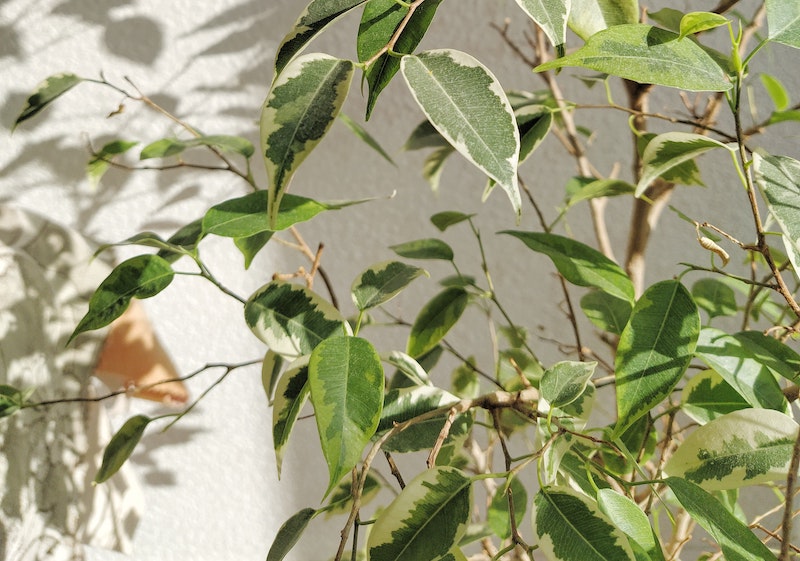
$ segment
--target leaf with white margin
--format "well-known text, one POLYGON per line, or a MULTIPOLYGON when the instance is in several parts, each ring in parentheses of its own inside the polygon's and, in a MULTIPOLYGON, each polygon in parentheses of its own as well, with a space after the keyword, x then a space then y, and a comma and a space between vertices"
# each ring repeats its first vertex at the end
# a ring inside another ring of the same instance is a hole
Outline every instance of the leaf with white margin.
POLYGON ((732 87, 724 69, 699 46, 691 41, 678 41, 678 34, 648 25, 635 23, 612 26, 591 36, 583 47, 565 56, 537 66, 534 71, 552 70, 568 66, 585 68, 642 83, 672 87, 688 91, 727 91, 732 87))
POLYGON ((562 407, 573 402, 582 394, 595 370, 597 362, 584 362, 564 361, 556 364, 546 370, 540 382, 540 388, 541 396, 553 407, 562 407))
POLYGON ((444 49, 403 56, 401 70, 415 100, 433 125, 455 149, 505 190, 517 215, 521 213, 521 200, 518 187, 517 173, 520 145, 519 133, 512 108, 500 84, 491 72, 471 55, 455 50, 444 49))
POLYGON ((665 465, 665 473, 691 481, 710 491, 736 488, 785 479, 791 460, 793 447, 798 433, 798 424, 787 415, 775 410, 750 408, 732 412, 715 419, 693 431, 678 448, 665 465))
POLYGON ((422 473, 409 483, 390 505, 381 512, 371 530, 367 543, 370 561, 434 561, 446 556, 466 532, 469 523, 472 498, 471 479, 457 469, 449 467, 436 467, 422 473))
POLYGON ((540 547, 549 561, 634 561, 634 555, 623 532, 612 524, 591 499, 567 488, 547 487, 540 490, 535 499, 534 533, 538 536, 540 547))
POLYGON ((728 383, 715 370, 706 370, 693 376, 686 384, 681 393, 681 410, 699 424, 703 425, 723 415, 737 410, 749 408, 750 404, 728 383))
POLYGON ((366 270, 355 280, 351 289, 351 294, 356 307, 361 311, 378 306, 392 299, 415 279, 421 275, 430 276, 424 269, 396 261, 385 261, 372 266, 366 270))
POLYGON ((570 11, 571 0, 516 0, 517 3, 534 22, 542 29, 554 47, 559 47, 565 43, 566 30, 568 15, 570 11))
POLYGON ((309 390, 307 382, 308 376, 308 355, 298 359, 291 364, 277 382, 273 407, 272 430, 278 477, 280 478, 284 451, 292 429, 302 409, 308 398, 309 390))
POLYGON ((433 385, 428 374, 422 366, 414 359, 405 353, 398 351, 392 351, 384 360, 395 367, 405 376, 416 385, 424 385, 431 386, 433 385))
POLYGON ((598 489, 597 494, 598 505, 608 518, 634 542, 639 545, 651 561, 663 561, 664 557, 661 547, 647 517, 634 501, 618 492, 611 489, 598 489))
POLYGON ((334 306, 312 291, 302 286, 282 281, 274 281, 267 284, 254 293, 245 304, 244 309, 245 320, 252 332, 275 352, 284 357, 292 359, 309 354, 323 340, 333 336, 340 336, 352 333, 349 324, 334 306))
POLYGON ((85 79, 70 73, 61 73, 49 77, 40 83, 35 90, 28 98, 25 106, 19 115, 16 119, 12 128, 12 132, 21 123, 33 117, 41 111, 56 99, 84 80, 85 79))
POLYGON ((766 0, 766 7, 769 32, 769 40, 784 44, 791 47, 800 48, 800 3, 789 0, 766 0))
POLYGON ((759 187, 771 213, 775 218, 784 234, 790 240, 793 247, 786 248, 800 251, 800 210, 797 203, 800 192, 800 162, 792 158, 784 156, 763 156, 754 152, 753 157, 753 167, 756 181, 759 187))
POLYGON ((385 378, 380 358, 370 342, 361 338, 348 336, 330 338, 320 343, 311 354, 308 366, 308 384, 322 449, 330 474, 329 486, 325 494, 327 496, 340 480, 356 466, 365 448, 377 429, 383 405, 385 378))
POLYGON ((640 197, 654 180, 683 163, 692 160, 708 151, 719 148, 725 148, 731 152, 735 151, 735 146, 726 144, 703 135, 683 132, 669 132, 657 136, 650 141, 644 151, 642 158, 642 174, 636 188, 635 196, 640 197))
POLYGON ((597 32, 612 26, 639 22, 639 12, 638 0, 572 0, 568 21, 569 28, 585 41, 597 32))
POLYGON ((745 524, 736 518, 718 499, 695 484, 677 477, 669 477, 666 481, 678 500, 694 520, 711 535, 720 546, 726 561, 777 561, 772 553, 745 524))
POLYGON ((323 54, 308 54, 293 60, 273 83, 261 113, 260 124, 261 149, 270 183, 268 206, 270 230, 276 229, 278 211, 281 199, 293 175, 303 161, 327 133, 340 111, 348 92, 354 69, 352 61, 342 60, 323 54))
POLYGON ((336 19, 367 1, 368 0, 312 0, 297 19, 292 29, 283 39, 277 51, 275 59, 275 70, 276 76, 281 73, 288 63, 307 46, 310 41, 336 19))

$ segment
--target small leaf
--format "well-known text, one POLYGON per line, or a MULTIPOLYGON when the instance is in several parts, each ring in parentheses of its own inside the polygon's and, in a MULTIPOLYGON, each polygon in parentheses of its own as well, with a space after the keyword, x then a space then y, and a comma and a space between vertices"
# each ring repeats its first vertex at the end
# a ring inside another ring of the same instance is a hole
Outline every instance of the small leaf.
MULTIPOLYGON (((508 492, 505 485, 497 491, 487 511, 487 522, 496 536, 502 539, 508 539, 511 535, 511 529, 508 492)), ((508 485, 511 495, 514 507, 514 514, 516 526, 519 527, 524 517, 527 506, 527 493, 524 487, 517 477, 513 477, 508 485)))
POLYGON ((254 154, 255 150, 253 144, 248 140, 239 136, 221 135, 211 135, 207 136, 201 136, 184 142, 188 147, 203 146, 207 146, 212 147, 224 152, 231 152, 239 154, 246 158, 248 158, 254 154))
POLYGON ((347 95, 354 70, 354 63, 322 54, 309 54, 293 60, 273 83, 261 113, 260 126, 261 149, 270 182, 269 192, 269 223, 272 230, 277 229, 278 211, 283 196, 294 174, 304 160, 326 134, 336 118, 347 95))
POLYGON ((617 25, 635 23, 639 22, 639 8, 637 0, 571 0, 571 6, 569 12, 568 25, 578 36, 585 40, 601 30, 617 25))
POLYGON ((177 155, 183 152, 188 146, 185 142, 174 138, 165 138, 153 142, 144 147, 140 153, 140 160, 156 158, 165 158, 177 155))
POLYGON ((365 271, 354 281, 351 291, 353 300, 359 310, 363 311, 380 305, 390 300, 406 287, 416 278, 422 275, 429 276, 427 272, 423 269, 395 261, 387 261, 372 266, 365 271))
POLYGON ((270 350, 268 349, 262 362, 261 377, 262 385, 270 407, 274 399, 275 389, 279 379, 285 363, 284 358, 270 350))
POLYGON ((794 250, 800 250, 800 209, 796 203, 800 194, 800 161, 784 156, 768 156, 764 157, 756 152, 753 156, 753 167, 756 181, 759 186, 770 211, 775 218, 784 234, 790 240, 794 250))
POLYGON ((662 176, 670 170, 711 150, 724 147, 733 153, 735 146, 725 144, 709 137, 693 133, 677 132, 669 132, 657 136, 647 144, 642 157, 643 168, 641 177, 636 188, 635 196, 640 197, 651 183, 657 178, 662 176))
POLYGON ((172 264, 185 254, 196 254, 196 248, 203 236, 201 219, 197 219, 179 228, 166 242, 172 246, 181 248, 181 252, 176 252, 171 249, 163 248, 156 254, 172 264))
POLYGON ((711 319, 715 317, 728 316, 736 315, 738 310, 734 292, 732 288, 723 282, 712 278, 705 278, 694 283, 691 290, 694 299, 698 306, 706 311, 711 319))
POLYGON ((328 0, 312 0, 297 19, 292 29, 283 39, 277 51, 275 58, 275 72, 276 76, 282 73, 287 64, 306 47, 308 43, 320 33, 331 23, 336 19, 367 1, 368 0, 339 0, 332 2, 328 0))
POLYGON ((448 144, 448 145, 433 151, 426 158, 423 165, 423 178, 427 180, 433 192, 438 192, 443 168, 449 156, 455 152, 454 148, 448 144))
POLYGON ((664 557, 661 546, 656 540, 653 530, 647 517, 637 504, 627 497, 610 489, 598 489, 597 494, 598 506, 616 527, 622 531, 645 551, 649 559, 653 561, 663 561, 664 557))
POLYGON ((370 533, 367 542, 370 561, 434 561, 446 555, 466 532, 470 517, 472 488, 470 478, 455 468, 437 467, 424 472, 411 481, 386 509, 381 512, 370 533))
POLYGON ((410 332, 406 352, 413 357, 419 357, 436 346, 455 324, 464 312, 469 301, 469 295, 463 288, 451 287, 441 292, 425 305, 416 318, 410 332))
POLYGON ((697 523, 709 533, 720 546, 726 561, 752 561, 756 559, 760 561, 777 561, 772 553, 753 533, 746 524, 740 521, 721 504, 715 497, 692 482, 676 477, 669 477, 666 481, 680 503, 697 523))
POLYGON ((26 400, 26 398, 23 392, 12 386, 0 384, 0 419, 10 416, 20 410, 26 400))
POLYGON ((267 561, 282 561, 297 542, 311 520, 318 512, 312 508, 304 508, 290 517, 279 529, 267 556, 267 561))
POLYGON ((103 483, 116 473, 130 456, 139 442, 147 426, 152 419, 143 415, 138 415, 128 419, 112 438, 105 449, 101 465, 93 481, 94 485, 103 483))
POLYGON ((392 165, 396 166, 394 161, 373 136, 368 133, 364 128, 344 113, 339 113, 338 117, 341 122, 345 124, 350 131, 358 138, 364 142, 368 146, 374 150, 392 165))
POLYGON ((683 375, 692 359, 700 330, 700 320, 697 307, 687 289, 678 281, 662 281, 648 288, 635 305, 630 320, 621 335, 615 362, 618 418, 614 434, 619 435, 637 419, 649 411, 667 397, 683 375))
POLYGON ((795 2, 783 0, 766 0, 766 4, 767 18, 769 30, 769 39, 776 42, 795 48, 800 48, 800 6, 795 2))
MULTIPOLYGON (((660 177, 665 181, 677 184, 686 185, 695 185, 704 186, 698 165, 695 160, 687 160, 663 172, 660 177)), ((654 133, 641 133, 637 139, 637 149, 641 157, 647 146, 657 135, 654 133)))
POLYGON ((308 376, 308 367, 309 357, 305 356, 298 359, 289 365, 285 373, 279 379, 275 388, 275 397, 273 405, 272 428, 273 442, 276 458, 276 465, 279 479, 281 475, 282 464, 285 448, 294 425, 309 395, 308 376))
POLYGON ((633 307, 630 301, 614 297, 605 292, 598 290, 593 290, 584 295, 580 301, 581 308, 587 317, 595 326, 604 331, 618 335, 620 335, 627 324, 633 307))
POLYGON ((570 10, 570 0, 516 0, 518 4, 523 10, 542 30, 548 38, 554 47, 559 47, 564 46, 565 40, 568 14, 570 10))
POLYGON ((358 462, 366 445, 377 429, 382 410, 385 377, 379 356, 370 343, 364 339, 353 337, 334 337, 321 342, 313 351, 308 366, 308 383, 322 448, 330 473, 330 480, 326 496, 336 485, 358 462))
MULTIPOLYGON (((352 506, 353 497, 352 494, 352 479, 345 478, 333 491, 328 502, 324 510, 327 519, 336 514, 348 514, 352 506)), ((370 502, 379 492, 383 486, 380 480, 368 471, 360 499, 360 505, 364 505, 370 502)))
POLYGON ((426 148, 432 148, 451 147, 447 141, 429 121, 425 120, 418 125, 412 132, 403 147, 403 150, 410 151, 418 150, 426 148))
POLYGON ((541 144, 551 130, 553 121, 553 115, 551 111, 544 106, 529 105, 515 110, 515 114, 520 136, 520 142, 519 165, 528 159, 541 144))
POLYGON ((556 234, 516 231, 503 231, 499 233, 515 236, 532 250, 549 256, 561 275, 570 283, 580 286, 597 288, 613 296, 632 302, 634 298, 633 284, 623 270, 615 263, 596 250, 580 242, 556 234))
POLYGON ((443 232, 453 225, 466 221, 475 216, 475 214, 466 214, 455 211, 444 211, 431 216, 430 221, 442 232, 443 232))
POLYGON ((34 116, 56 99, 84 80, 84 79, 69 73, 64 73, 51 76, 39 84, 36 89, 28 98, 25 106, 17 118, 12 128, 12 132, 18 125, 34 116))
POLYGON ((132 298, 145 299, 156 295, 169 285, 173 279, 175 273, 167 261, 156 255, 140 255, 120 263, 98 287, 89 301, 89 310, 81 320, 70 337, 68 343, 82 332, 101 328, 109 324, 126 310, 132 298))
POLYGON ((614 526, 590 499, 567 488, 545 487, 539 491, 534 500, 535 509, 534 530, 539 539, 539 544, 546 557, 552 561, 633 561, 634 557, 626 537, 621 530, 614 526))
POLYGON ((245 319, 252 332, 275 352, 286 358, 296 358, 311 353, 318 344, 329 337, 344 335, 350 329, 346 321, 334 306, 305 287, 281 281, 274 281, 267 284, 253 294, 244 305, 245 319))
POLYGON ((690 417, 701 425, 733 411, 749 408, 750 404, 729 384, 716 372, 712 370, 706 370, 692 377, 683 388, 681 395, 682 410, 690 417))
POLYGON ((104 145, 93 157, 87 164, 86 171, 91 187, 96 188, 103 176, 110 167, 111 161, 116 156, 126 152, 138 144, 138 142, 134 141, 115 140, 104 145))
POLYGON ((625 181, 609 179, 610 180, 594 180, 589 182, 584 185, 576 192, 569 197, 567 201, 567 208, 571 207, 581 201, 603 197, 607 197, 631 194, 635 193, 635 187, 625 181))
POLYGON ((583 47, 564 57, 552 60, 535 68, 537 72, 570 66, 582 67, 642 83, 673 87, 689 91, 726 91, 732 87, 723 69, 698 45, 690 41, 678 41, 678 35, 669 31, 642 24, 626 24, 611 27, 592 35, 583 47))
POLYGON ((273 236, 275 232, 267 231, 263 231, 249 236, 235 237, 233 242, 244 258, 244 268, 249 269, 255 256, 261 251, 273 236))
POLYGON ((406 54, 401 61, 401 70, 415 100, 434 126, 458 152, 501 186, 506 192, 516 213, 522 212, 517 180, 517 169, 519 154, 519 135, 512 109, 499 83, 487 68, 468 54, 453 50, 436 50, 422 53, 416 56, 406 54))
POLYGON ((551 407, 563 407, 575 401, 584 391, 596 367, 597 362, 577 362, 565 361, 558 363, 546 370, 540 382, 540 391, 543 398, 547 400, 551 407))
POLYGON ((397 254, 402 257, 414 259, 427 259, 453 261, 454 256, 452 248, 444 242, 435 238, 429 238, 411 241, 389 247, 397 254))
POLYGON ((728 24, 730 20, 719 14, 711 12, 692 12, 684 15, 681 20, 680 25, 680 40, 689 35, 716 28, 728 24))
POLYGON ((762 72, 759 77, 765 89, 770 97, 777 112, 781 112, 789 109, 790 103, 790 98, 787 90, 780 80, 774 76, 762 72))

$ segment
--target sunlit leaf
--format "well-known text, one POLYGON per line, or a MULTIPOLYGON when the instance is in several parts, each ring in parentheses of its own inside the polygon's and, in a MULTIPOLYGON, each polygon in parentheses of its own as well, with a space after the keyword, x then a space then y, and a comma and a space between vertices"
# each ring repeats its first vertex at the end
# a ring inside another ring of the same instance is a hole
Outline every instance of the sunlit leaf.
POLYGON ((601 30, 617 25, 635 23, 639 21, 639 11, 638 0, 571 0, 571 7, 569 12, 568 25, 578 36, 585 40, 601 30))
POLYGON ((728 24, 729 20, 722 15, 711 12, 690 12, 683 16, 680 23, 680 40, 689 35, 695 34, 728 24))
MULTIPOLYGON (((663 172, 660 176, 664 181, 684 185, 694 185, 705 186, 696 160, 687 160, 663 172)), ((638 153, 643 156, 645 150, 650 142, 659 135, 653 133, 643 133, 638 136, 636 140, 638 153)))
POLYGON ((386 362, 396 367, 398 372, 404 376, 410 381, 412 385, 426 385, 431 386, 432 384, 428 374, 421 364, 416 360, 405 353, 398 351, 392 351, 385 359, 386 362))
POLYGON ((137 415, 127 420, 111 439, 105 449, 101 465, 92 483, 99 484, 105 482, 117 472, 134 451, 148 424, 153 420, 145 415, 137 415))
POLYGON ((610 489, 599 489, 597 493, 598 506, 607 517, 634 542, 644 550, 651 561, 664 561, 663 553, 660 545, 657 540, 648 518, 639 506, 629 498, 618 492, 610 489))
POLYGON ((339 113, 338 117, 341 122, 346 125, 349 130, 358 138, 368 146, 374 150, 392 165, 396 165, 392 158, 380 144, 367 130, 344 113, 339 113))
POLYGON ((797 2, 782 0, 766 0, 766 4, 767 18, 769 30, 769 39, 771 40, 791 47, 800 48, 800 6, 797 2))
POLYGON ((267 556, 267 561, 282 561, 297 542, 311 520, 318 512, 312 508, 304 508, 290 517, 279 529, 267 556))
POLYGON ((180 154, 188 147, 182 140, 171 138, 164 138, 153 142, 144 147, 140 153, 140 160, 156 158, 165 158, 180 154))
POLYGON ((455 211, 444 211, 431 216, 430 221, 442 232, 443 232, 452 226, 468 220, 476 214, 466 214, 455 211))
POLYGON ((84 79, 68 72, 51 76, 39 84, 36 89, 28 98, 25 106, 16 119, 12 128, 12 132, 21 123, 29 119, 34 116, 56 99, 84 80, 84 79))
POLYGON ((570 12, 571 0, 516 0, 518 4, 529 17, 535 21, 538 26, 542 29, 554 47, 562 46, 565 42, 568 13, 570 12))
POLYGON ((684 387, 681 394, 681 402, 683 411, 690 417, 701 425, 730 412, 750 407, 749 403, 729 384, 714 370, 706 370, 690 378, 684 387))
POLYGON ((289 365, 285 373, 278 379, 275 387, 272 417, 272 426, 273 444, 276 457, 276 465, 279 479, 282 471, 282 462, 286 445, 295 423, 309 395, 308 378, 308 355, 298 359, 289 365))
POLYGON ((551 407, 563 407, 576 400, 583 392, 596 367, 597 362, 578 362, 564 361, 556 364, 546 370, 540 382, 540 391, 543 398, 547 400, 551 407))
POLYGON ((604 331, 619 335, 627 324, 633 307, 630 301, 621 299, 599 290, 593 290, 584 295, 580 301, 580 306, 586 316, 595 326, 604 331))
POLYGON ((105 144, 92 158, 87 164, 86 171, 90 183, 92 187, 97 187, 100 181, 103 176, 111 166, 111 162, 115 156, 122 154, 126 152, 138 144, 138 142, 134 141, 115 140, 105 144))
POLYGON ((444 290, 437 295, 425 305, 416 318, 410 332, 406 352, 413 357, 418 357, 436 346, 455 324, 464 312, 469 301, 469 295, 463 288, 451 287, 444 290))
POLYGON ((790 98, 788 92, 785 87, 779 79, 771 74, 761 73, 759 76, 761 82, 771 99, 773 103, 775 111, 781 112, 789 108, 790 102, 790 98))
POLYGON ((395 261, 386 261, 372 266, 366 270, 355 280, 351 289, 351 294, 356 307, 361 311, 378 306, 390 300, 418 277, 423 275, 428 276, 427 272, 423 269, 395 261))
POLYGON ((706 311, 711 319, 715 317, 726 316, 732 316, 736 314, 738 309, 735 297, 735 293, 732 288, 723 282, 712 278, 705 278, 693 283, 691 291, 694 299, 698 306, 706 311))

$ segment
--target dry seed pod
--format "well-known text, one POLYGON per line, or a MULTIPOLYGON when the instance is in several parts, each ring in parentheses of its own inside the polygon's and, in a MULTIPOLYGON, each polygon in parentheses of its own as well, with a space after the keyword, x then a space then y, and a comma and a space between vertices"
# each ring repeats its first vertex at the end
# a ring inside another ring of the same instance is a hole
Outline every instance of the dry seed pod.
POLYGON ((714 253, 719 256, 722 260, 722 265, 723 267, 727 265, 730 259, 729 254, 721 247, 715 242, 707 237, 703 236, 698 238, 700 245, 704 248, 714 253))

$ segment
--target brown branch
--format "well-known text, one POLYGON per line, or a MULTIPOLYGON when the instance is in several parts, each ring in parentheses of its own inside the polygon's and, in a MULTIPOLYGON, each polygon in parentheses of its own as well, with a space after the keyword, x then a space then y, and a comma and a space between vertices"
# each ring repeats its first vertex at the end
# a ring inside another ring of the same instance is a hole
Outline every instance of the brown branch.
POLYGON ((414 0, 408 7, 408 11, 398 26, 387 44, 383 47, 369 59, 364 62, 364 67, 367 68, 377 61, 382 56, 393 51, 396 44, 402 34, 403 33, 415 11, 425 0, 414 0))
POLYGON ((797 473, 800 466, 800 432, 799 430, 793 448, 791 460, 786 482, 785 497, 785 506, 783 516, 781 546, 779 561, 789 561, 790 557, 790 553, 791 533, 793 521, 793 502, 797 480, 797 473))

